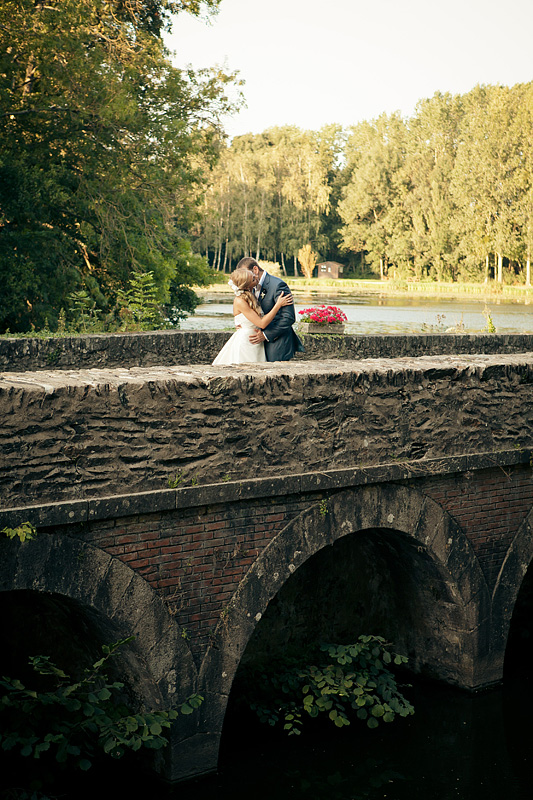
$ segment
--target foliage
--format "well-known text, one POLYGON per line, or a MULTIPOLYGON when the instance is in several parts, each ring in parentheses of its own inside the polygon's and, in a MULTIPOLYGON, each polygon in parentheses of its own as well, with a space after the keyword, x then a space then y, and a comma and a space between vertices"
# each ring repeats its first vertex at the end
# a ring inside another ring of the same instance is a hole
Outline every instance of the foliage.
POLYGON ((361 635, 353 645, 321 644, 312 664, 303 666, 297 660, 285 658, 269 666, 268 672, 261 670, 245 670, 243 680, 245 701, 261 721, 273 726, 282 723, 287 734, 300 734, 304 713, 314 718, 324 713, 339 728, 350 724, 350 716, 364 720, 369 728, 376 728, 380 722, 392 722, 397 715, 403 717, 414 713, 413 707, 401 693, 389 665, 401 666, 407 662, 407 657, 391 652, 392 645, 379 636, 361 635))
POLYGON ((10 539, 18 538, 22 542, 29 541, 35 539, 37 535, 37 532, 34 526, 29 522, 25 522, 14 528, 10 528, 6 527, 0 531, 0 533, 4 534, 10 539))
POLYGON ((213 171, 200 218, 191 232, 194 246, 207 254, 215 268, 229 271, 243 254, 254 254, 254 258, 279 262, 283 273, 287 274, 286 258, 294 258, 292 270, 295 275, 298 251, 304 243, 312 242, 314 248, 325 249, 328 242, 323 232, 325 218, 329 212, 331 188, 335 176, 341 133, 339 126, 328 126, 318 132, 302 131, 292 125, 269 129, 258 135, 249 134, 235 137, 229 146, 221 151, 221 159, 213 171))
POLYGON ((298 250, 298 261, 301 267, 303 273, 306 278, 311 279, 313 276, 313 272, 317 262, 317 253, 314 252, 310 243, 308 243, 298 250))
POLYGON ((217 274, 210 269, 206 258, 193 252, 189 240, 181 239, 177 244, 175 253, 176 267, 176 273, 170 282, 168 302, 166 307, 169 320, 173 326, 177 326, 181 320, 188 314, 192 314, 200 301, 191 287, 208 285, 217 278, 217 274))
POLYGON ((486 326, 484 330, 485 330, 489 333, 496 333, 497 331, 491 316, 489 306, 485 306, 482 313, 485 318, 486 322, 486 326))
POLYGON ((344 312, 336 306, 327 306, 323 305, 318 307, 312 307, 301 310, 298 313, 302 315, 300 321, 326 325, 331 324, 340 324, 346 322, 347 318, 344 312))
POLYGON ((217 270, 230 267, 234 258, 246 253, 277 260, 287 275, 286 259, 293 258, 292 273, 296 276, 298 252, 306 245, 324 257, 345 263, 345 274, 374 275, 385 281, 486 282, 530 285, 533 235, 533 82, 511 86, 479 86, 463 96, 437 92, 433 97, 421 100, 411 118, 385 114, 342 131, 338 126, 328 126, 315 133, 288 126, 270 129, 261 134, 238 137, 224 150, 211 178, 199 221, 191 232, 196 246, 206 253, 217 270))
MULTIPOLYGON (((178 709, 135 713, 123 702, 122 693, 124 683, 109 680, 106 671, 109 659, 132 638, 102 647, 103 657, 84 671, 82 677, 76 681, 55 665, 47 655, 30 657, 30 663, 37 676, 46 676, 53 687, 46 691, 39 691, 26 687, 18 679, 5 677, 0 680, 2 695, 0 702, 0 742, 3 750, 26 758, 39 759, 45 754, 54 760, 61 769, 73 766, 82 770, 88 770, 97 756, 120 758, 129 750, 136 752, 142 748, 159 749, 167 744, 166 732, 178 715, 178 709)), ((179 707, 182 714, 191 714, 204 700, 200 695, 193 695, 179 707)))
POLYGON ((118 289, 124 288, 132 272, 152 272, 163 300, 167 300, 171 281, 188 284, 187 275, 181 273, 180 250, 185 231, 195 216, 204 175, 216 158, 220 145, 222 116, 236 107, 226 91, 235 86, 235 77, 216 70, 196 72, 174 68, 160 34, 171 25, 171 14, 183 11, 196 14, 204 7, 215 11, 219 0, 49 0, 5 0, 0 31, 0 274, 3 290, 0 299, 0 330, 28 330, 31 324, 42 326, 46 316, 53 328, 67 296, 84 290, 100 311, 114 305, 118 289))
POLYGON ((163 314, 157 298, 158 292, 154 277, 152 272, 142 273, 134 272, 129 281, 129 289, 125 290, 119 289, 118 296, 119 315, 123 321, 125 329, 151 330, 163 327, 163 314))
MULTIPOLYGON (((82 289, 71 293, 67 298, 74 321, 70 327, 83 333, 96 332, 102 327, 96 311, 96 303, 86 290, 82 289)), ((66 317, 64 309, 61 309, 58 319, 58 329, 62 328, 66 331, 66 317)))

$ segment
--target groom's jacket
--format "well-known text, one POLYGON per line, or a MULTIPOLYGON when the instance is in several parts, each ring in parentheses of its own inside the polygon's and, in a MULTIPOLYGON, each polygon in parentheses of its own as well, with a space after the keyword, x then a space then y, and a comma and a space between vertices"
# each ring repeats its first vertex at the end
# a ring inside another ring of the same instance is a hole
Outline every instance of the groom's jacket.
MULTIPOLYGON (((292 327, 295 322, 295 314, 293 305, 283 307, 279 310, 271 323, 264 329, 264 333, 268 340, 265 344, 265 352, 267 361, 291 360, 295 352, 303 352, 303 346, 292 327)), ((259 302, 264 313, 268 313, 274 306, 277 298, 282 292, 286 295, 290 293, 288 285, 282 280, 266 273, 259 298, 259 302)))

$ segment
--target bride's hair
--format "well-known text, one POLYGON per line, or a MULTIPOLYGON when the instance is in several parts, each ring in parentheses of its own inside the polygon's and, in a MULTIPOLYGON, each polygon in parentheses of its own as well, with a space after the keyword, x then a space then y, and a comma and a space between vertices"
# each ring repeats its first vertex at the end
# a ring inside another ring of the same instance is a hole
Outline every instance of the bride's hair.
POLYGON ((245 268, 238 268, 231 274, 230 278, 235 288, 234 290, 237 296, 241 296, 249 306, 261 316, 262 315, 262 311, 253 291, 253 272, 245 268))

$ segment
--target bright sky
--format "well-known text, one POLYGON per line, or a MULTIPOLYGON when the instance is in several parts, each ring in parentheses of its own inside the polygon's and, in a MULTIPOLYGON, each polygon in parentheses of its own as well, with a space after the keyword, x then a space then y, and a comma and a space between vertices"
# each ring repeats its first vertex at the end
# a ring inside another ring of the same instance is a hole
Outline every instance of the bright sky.
POLYGON ((191 64, 195 68, 219 65, 238 71, 245 82, 244 91, 247 107, 225 123, 229 136, 250 132, 258 134, 269 127, 289 124, 314 131, 331 122, 347 126, 397 110, 409 117, 420 99, 431 97, 437 91, 463 94, 479 83, 509 85, 533 81, 533 49, 530 42, 533 28, 533 0, 342 0, 222 0, 219 14, 207 22, 182 13, 175 19, 172 35, 166 38, 167 45, 175 52, 174 64, 181 67, 191 64))

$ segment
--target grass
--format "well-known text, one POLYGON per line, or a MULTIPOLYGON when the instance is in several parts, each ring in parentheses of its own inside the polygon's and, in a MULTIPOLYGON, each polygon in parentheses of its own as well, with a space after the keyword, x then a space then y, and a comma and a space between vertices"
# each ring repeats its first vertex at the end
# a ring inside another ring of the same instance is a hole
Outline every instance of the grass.
MULTIPOLYGON (((322 295, 330 291, 337 296, 359 294, 402 295, 475 296, 490 299, 499 298, 514 299, 533 298, 533 288, 522 285, 506 285, 492 281, 488 283, 438 283, 434 281, 409 281, 405 280, 383 281, 372 279, 312 279, 288 276, 287 281, 295 295, 309 295, 310 291, 322 295)), ((231 294, 231 288, 225 282, 213 284, 207 287, 195 289, 198 295, 202 296, 208 293, 231 294)))

